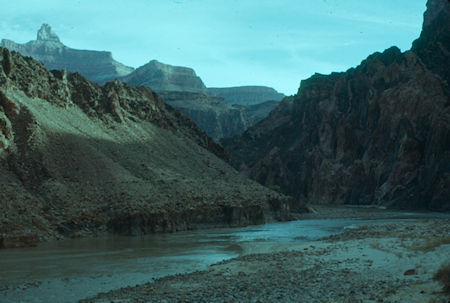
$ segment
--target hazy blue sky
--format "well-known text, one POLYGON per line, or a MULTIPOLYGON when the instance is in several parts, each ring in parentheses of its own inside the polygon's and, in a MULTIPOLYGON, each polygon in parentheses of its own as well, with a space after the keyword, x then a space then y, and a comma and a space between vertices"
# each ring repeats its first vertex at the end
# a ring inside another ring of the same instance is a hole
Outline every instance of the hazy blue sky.
POLYGON ((15 0, 2 2, 0 13, 0 37, 23 43, 35 39, 37 31, 42 23, 49 23, 65 45, 73 48, 112 51, 114 59, 131 66, 137 67, 155 59, 168 64, 193 67, 208 87, 218 87, 256 84, 271 86, 286 94, 292 94, 297 91, 300 80, 307 78, 315 72, 326 73, 345 70, 358 64, 369 54, 396 45, 403 50, 409 49, 412 42, 420 33, 426 0, 145 0, 81 0, 77 1, 51 0, 15 0))

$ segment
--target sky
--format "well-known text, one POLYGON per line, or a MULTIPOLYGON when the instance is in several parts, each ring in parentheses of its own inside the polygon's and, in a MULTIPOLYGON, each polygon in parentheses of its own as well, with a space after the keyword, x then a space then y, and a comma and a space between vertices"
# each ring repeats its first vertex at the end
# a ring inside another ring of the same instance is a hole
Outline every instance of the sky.
POLYGON ((413 40, 420 35, 426 0, 128 0, 124 1, 114 0, 16 0, 3 2, 0 11, 0 39, 7 39, 22 43, 35 40, 37 31, 43 23, 48 23, 64 44, 72 48, 111 51, 117 61, 133 67, 138 67, 154 59, 167 64, 192 67, 208 87, 223 87, 247 85, 267 85, 287 95, 296 94, 301 80, 305 79, 317 72, 325 74, 342 71, 357 65, 371 53, 396 45, 403 51, 408 50, 413 40))

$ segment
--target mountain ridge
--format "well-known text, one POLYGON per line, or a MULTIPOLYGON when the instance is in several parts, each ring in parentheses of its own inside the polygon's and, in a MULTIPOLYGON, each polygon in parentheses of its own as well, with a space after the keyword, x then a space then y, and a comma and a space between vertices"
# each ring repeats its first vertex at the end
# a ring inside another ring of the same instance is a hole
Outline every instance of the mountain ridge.
POLYGON ((217 141, 224 137, 229 137, 241 133, 250 125, 266 116, 271 109, 275 107, 273 103, 267 103, 263 106, 251 108, 231 107, 233 103, 252 105, 274 100, 279 101, 283 95, 271 88, 254 86, 213 89, 206 88, 202 80, 191 67, 175 66, 152 60, 146 64, 136 69, 126 66, 114 60, 110 52, 75 50, 64 45, 56 34, 48 24, 43 24, 37 34, 37 39, 24 44, 18 44, 8 40, 2 40, 2 46, 34 58, 43 63, 47 68, 56 70, 65 69, 70 73, 77 72, 89 79, 101 85, 116 79, 133 85, 150 87, 153 91, 166 94, 172 104, 190 116, 206 132, 217 141), (230 106, 218 105, 214 98, 214 94, 223 97, 230 106), (195 104, 195 100, 201 101, 204 106, 207 99, 208 109, 199 110, 201 106, 195 104), (180 96, 180 100, 174 100, 172 96, 180 96), (190 93, 198 93, 194 99, 190 93))
POLYGON ((402 53, 396 46, 370 55, 356 67, 344 72, 327 75, 316 74, 301 83, 297 95, 285 99, 264 119, 239 136, 221 141, 229 154, 234 166, 266 186, 278 186, 284 192, 311 203, 344 204, 370 204, 406 208, 421 208, 449 210, 450 166, 450 139, 449 66, 450 31, 449 1, 429 0, 424 17, 424 25, 420 38, 413 43, 412 50, 402 53))
POLYGON ((79 50, 70 48, 64 45, 48 24, 43 24, 37 34, 37 38, 24 44, 19 44, 7 39, 2 39, 1 46, 13 51, 19 51, 22 55, 32 57, 41 62, 50 70, 56 70, 65 69, 71 72, 77 72, 81 73, 87 78, 101 84, 132 72, 133 68, 124 65, 114 60, 112 56, 111 52, 103 51, 79 50))
POLYGON ((255 224, 275 219, 287 220, 296 209, 301 210, 302 206, 290 198, 269 190, 245 178, 216 156, 223 156, 223 150, 208 137, 185 115, 169 106, 149 88, 132 86, 118 81, 108 83, 102 87, 76 73, 68 74, 64 71, 48 71, 43 64, 4 48, 0 48, 0 206, 0 246, 9 247, 28 245, 29 233, 42 240, 98 235, 112 233, 135 235, 156 232, 169 232, 209 227, 255 224))

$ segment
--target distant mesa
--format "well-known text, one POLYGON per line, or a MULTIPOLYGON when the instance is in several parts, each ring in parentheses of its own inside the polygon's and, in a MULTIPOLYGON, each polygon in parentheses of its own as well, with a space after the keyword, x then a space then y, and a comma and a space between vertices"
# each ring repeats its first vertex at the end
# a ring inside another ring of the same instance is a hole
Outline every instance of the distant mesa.
POLYGON ((137 86, 146 86, 157 92, 168 104, 180 110, 190 117, 194 122, 212 138, 217 141, 223 138, 229 138, 243 132, 250 126, 267 116, 284 96, 272 88, 260 86, 252 86, 221 88, 207 88, 192 68, 164 64, 155 59, 138 68, 128 75, 118 80, 137 86))
POLYGON ((116 79, 135 86, 145 86, 162 95, 167 103, 184 112, 210 136, 216 141, 242 133, 251 125, 266 117, 270 112, 284 96, 273 88, 261 86, 249 86, 222 88, 207 88, 201 79, 192 68, 166 64, 153 60, 136 69, 124 65, 114 60, 110 52, 72 49, 64 45, 49 24, 43 24, 37 34, 37 39, 24 44, 19 44, 9 40, 2 40, 1 46, 31 57, 41 62, 50 70, 66 70, 70 73, 77 72, 90 80, 102 85, 116 79))
POLYGON ((195 71, 191 68, 178 66, 174 66, 162 63, 156 60, 153 60, 148 63, 138 68, 128 75, 119 79, 127 83, 138 86, 146 86, 151 88, 156 91, 175 91, 198 92, 205 92, 206 88, 201 78, 196 75, 195 71))
POLYGON ((29 56, 41 62, 50 70, 66 70, 69 72, 78 72, 90 80, 102 84, 106 82, 128 74, 132 72, 134 68, 121 64, 113 59, 111 52, 103 51, 79 50, 70 48, 64 45, 56 34, 48 24, 43 24, 37 34, 37 40, 30 41, 24 44, 16 43, 10 40, 2 39, 1 46, 20 53, 25 56, 29 56))

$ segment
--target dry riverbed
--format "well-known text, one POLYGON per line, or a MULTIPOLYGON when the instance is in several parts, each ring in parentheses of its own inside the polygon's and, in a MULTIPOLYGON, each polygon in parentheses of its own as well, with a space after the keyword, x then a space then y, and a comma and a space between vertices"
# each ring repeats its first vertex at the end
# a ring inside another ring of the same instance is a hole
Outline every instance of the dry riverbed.
MULTIPOLYGON (((342 234, 317 241, 293 243, 286 246, 272 247, 270 253, 251 253, 258 250, 251 246, 245 247, 243 256, 213 265, 206 270, 188 274, 169 276, 140 286, 124 288, 99 295, 81 302, 328 302, 450 302, 449 294, 443 293, 441 284, 433 279, 433 276, 443 264, 450 261, 450 217, 419 218, 391 223, 383 223, 377 222, 349 228, 342 234)), ((327 216, 344 217, 351 216, 352 210, 328 209, 327 216)), ((373 216, 373 209, 366 212, 373 216)), ((361 209, 356 211, 361 215, 361 209)))

